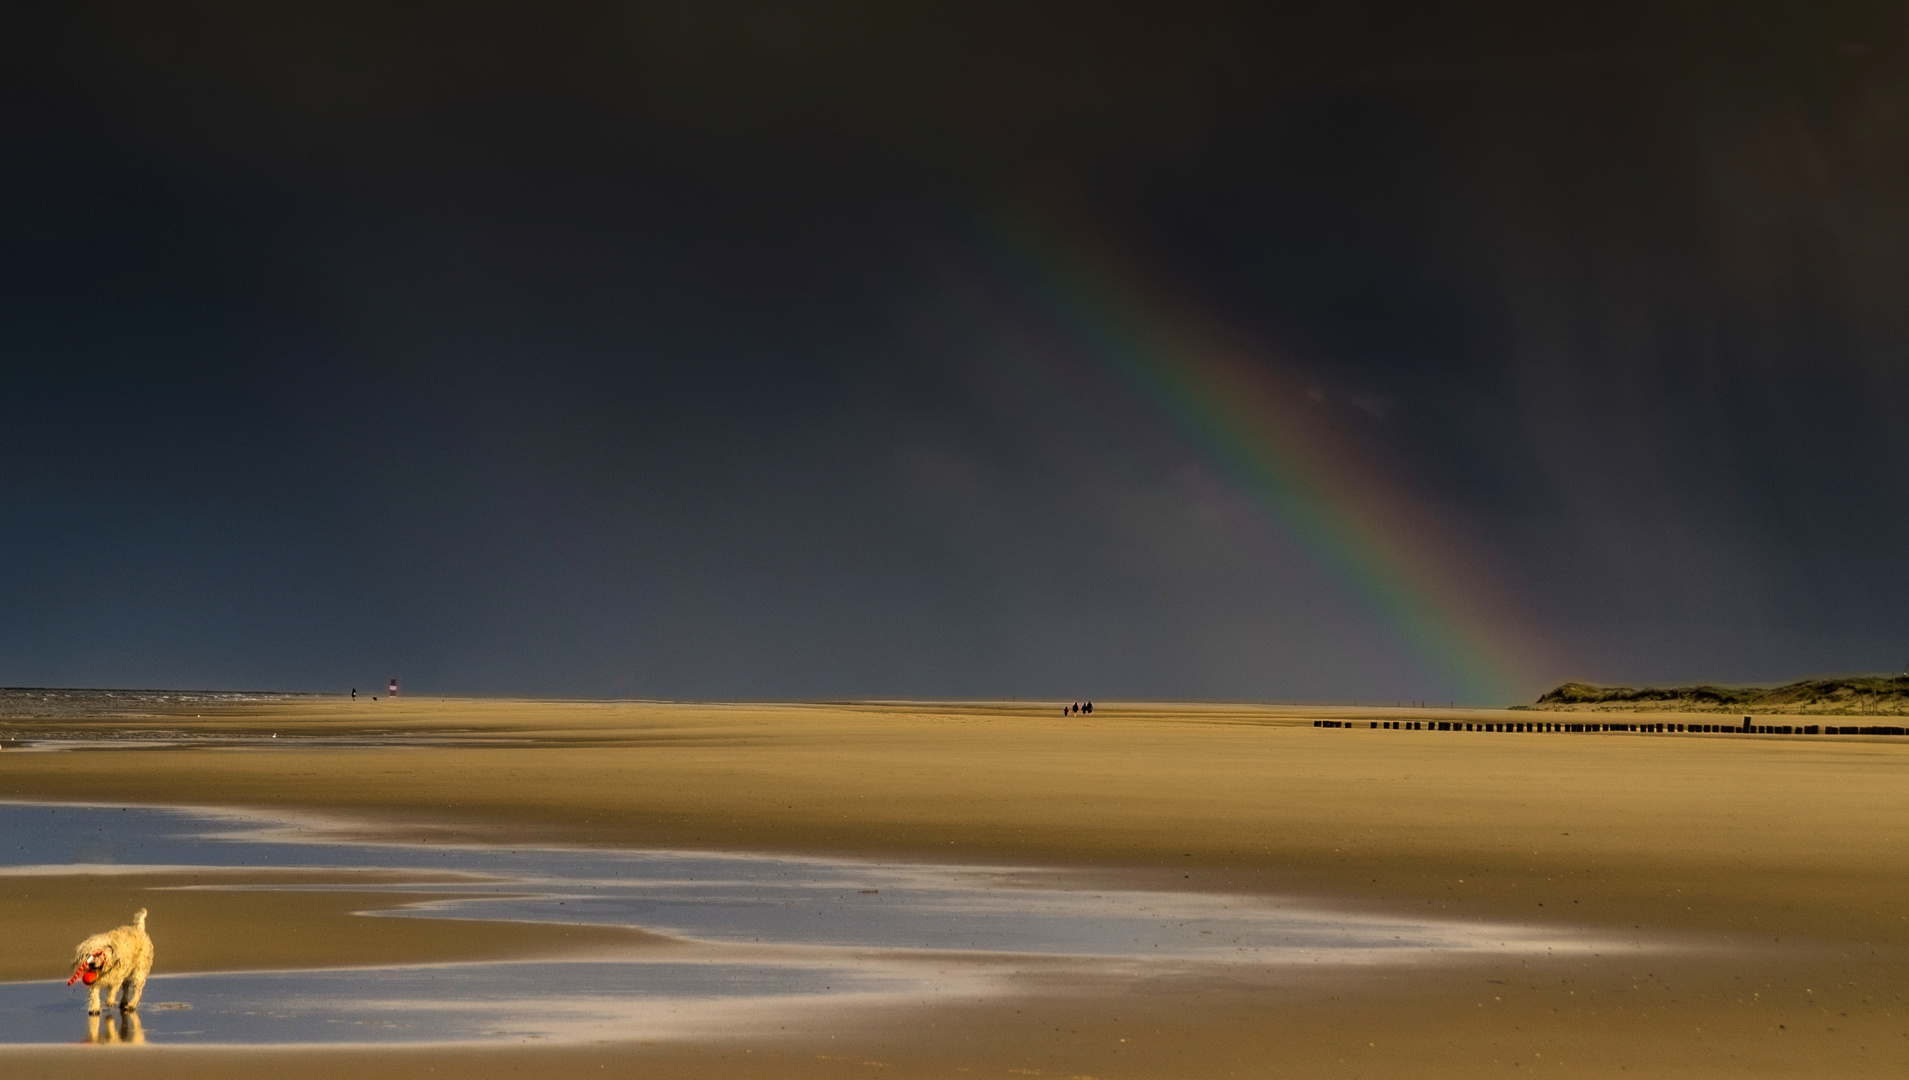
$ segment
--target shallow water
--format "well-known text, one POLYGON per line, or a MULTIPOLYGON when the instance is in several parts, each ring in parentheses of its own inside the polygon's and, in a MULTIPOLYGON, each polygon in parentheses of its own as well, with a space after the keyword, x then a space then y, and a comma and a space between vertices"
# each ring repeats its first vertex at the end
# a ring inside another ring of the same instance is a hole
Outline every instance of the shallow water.
POLYGON ((154 976, 137 1016, 86 1018, 80 995, 49 992, 47 983, 0 984, 0 1043, 134 1042, 192 1045, 250 1045, 373 1044, 704 1037, 721 1034, 741 1021, 756 1025, 800 1016, 806 1004, 880 1001, 945 992, 950 984, 904 967, 652 962, 570 963, 430 964, 416 967, 154 976))
MULTIPOLYGON (((154 977, 147 1000, 185 999, 192 1010, 146 1010, 140 1032, 149 1041, 259 1042, 428 1041, 508 1038, 641 1037, 664 1019, 679 1025, 754 1004, 858 998, 932 998, 954 985, 975 993, 980 975, 951 976, 935 963, 961 953, 1009 971, 1016 956, 1297 965, 1370 964, 1474 953, 1544 952, 1590 948, 1586 938, 1500 925, 1359 916, 1259 898, 1159 892, 1066 889, 1021 871, 716 853, 366 842, 339 839, 316 822, 199 810, 0 803, 0 873, 107 872, 180 867, 372 869, 466 875, 461 879, 281 888, 448 894, 441 900, 409 904, 379 917, 460 918, 624 926, 720 946, 804 946, 804 961, 697 964, 642 962, 440 965, 424 968, 154 977), (590 981, 615 992, 578 992, 590 981)), ((38 1042, 72 1028, 80 997, 36 983, 0 986, 0 1042, 38 1042)), ((154 932, 163 939, 163 900, 155 896, 154 932)), ((268 884, 201 888, 280 889, 268 884)))
POLYGON ((0 687, 0 718, 43 720, 50 718, 89 718, 162 715, 189 707, 245 705, 267 702, 315 701, 324 700, 321 695, 270 692, 192 691, 124 689, 112 690, 90 689, 0 687))

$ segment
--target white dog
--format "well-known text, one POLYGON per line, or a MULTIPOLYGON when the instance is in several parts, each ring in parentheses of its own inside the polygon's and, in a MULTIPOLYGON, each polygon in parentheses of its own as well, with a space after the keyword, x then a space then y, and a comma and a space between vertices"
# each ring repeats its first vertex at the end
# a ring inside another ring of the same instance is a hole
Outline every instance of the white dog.
POLYGON ((79 980, 89 987, 88 1013, 95 1016, 101 1014, 101 989, 105 988, 108 1005, 117 1004, 124 1013, 137 1010, 153 961, 153 943, 145 928, 147 910, 142 908, 135 915, 132 923, 85 939, 76 949, 74 972, 67 985, 79 980))

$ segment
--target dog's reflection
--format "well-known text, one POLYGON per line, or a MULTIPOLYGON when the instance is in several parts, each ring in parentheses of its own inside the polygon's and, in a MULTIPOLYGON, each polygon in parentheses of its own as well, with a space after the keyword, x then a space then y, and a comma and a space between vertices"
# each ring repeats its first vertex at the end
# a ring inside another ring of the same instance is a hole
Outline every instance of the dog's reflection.
POLYGON ((109 1010, 103 1018, 99 1015, 89 1015, 87 1019, 87 1031, 84 1042, 98 1044, 119 1043, 142 1044, 146 1041, 140 1017, 137 1012, 125 1012, 116 1016, 109 1010))

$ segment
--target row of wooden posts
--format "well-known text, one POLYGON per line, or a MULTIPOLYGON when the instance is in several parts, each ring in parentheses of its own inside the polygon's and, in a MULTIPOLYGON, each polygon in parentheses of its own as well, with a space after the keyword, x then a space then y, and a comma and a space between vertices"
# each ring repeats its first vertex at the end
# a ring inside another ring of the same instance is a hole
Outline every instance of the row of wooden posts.
MULTIPOLYGON (((1909 728, 1898 726, 1874 726, 1776 725, 1755 723, 1752 717, 1744 717, 1741 725, 1707 724, 1595 722, 1591 723, 1525 722, 1391 721, 1367 721, 1369 729, 1546 733, 1621 732, 1644 733, 1715 733, 1805 735, 1909 735, 1909 728)), ((1358 721, 1315 720, 1312 726, 1320 728, 1356 728, 1358 721)))

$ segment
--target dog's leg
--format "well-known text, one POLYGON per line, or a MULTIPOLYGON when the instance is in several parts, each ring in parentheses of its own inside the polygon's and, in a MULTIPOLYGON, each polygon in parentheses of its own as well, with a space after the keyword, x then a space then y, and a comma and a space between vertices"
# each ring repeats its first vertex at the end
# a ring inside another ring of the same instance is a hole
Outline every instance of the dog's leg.
POLYGON ((126 983, 122 1011, 129 1013, 136 1010, 143 996, 143 992, 149 971, 149 964, 143 964, 135 970, 126 983))
POLYGON ((99 1016, 101 1012, 101 986, 97 982, 89 988, 88 1007, 88 1015, 93 1016, 99 1016))
POLYGON ((108 1013, 119 1004, 124 980, 123 975, 111 982, 103 976, 96 985, 102 988, 105 1009, 108 1013))

